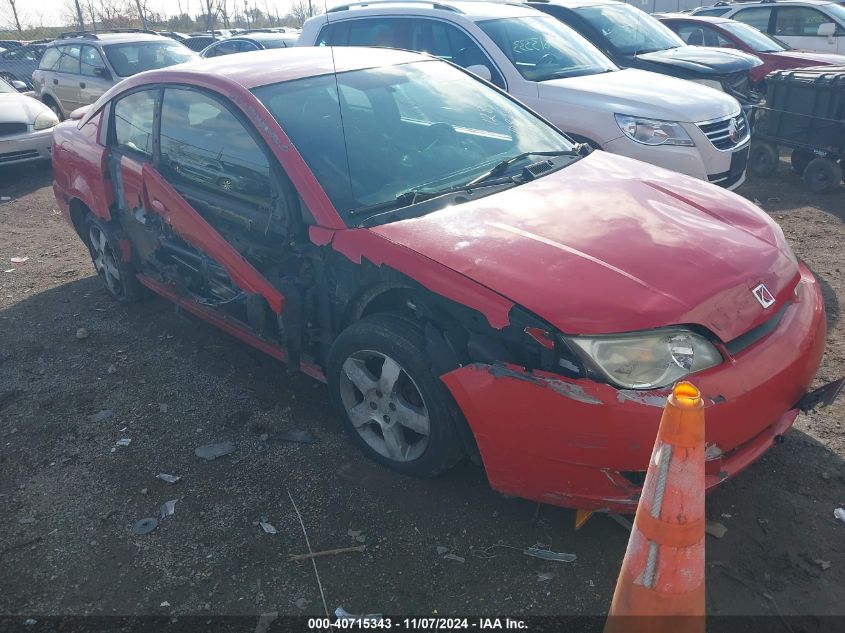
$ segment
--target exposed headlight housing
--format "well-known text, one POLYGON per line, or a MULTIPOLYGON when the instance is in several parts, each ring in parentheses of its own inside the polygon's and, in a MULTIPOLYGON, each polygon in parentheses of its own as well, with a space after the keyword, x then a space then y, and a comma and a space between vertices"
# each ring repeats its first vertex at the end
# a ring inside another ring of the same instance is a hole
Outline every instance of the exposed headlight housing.
POLYGON ((711 79, 694 79, 690 81, 706 86, 721 92, 724 92, 724 87, 721 82, 711 79))
POLYGON ((658 120, 619 114, 614 114, 616 122, 624 134, 633 141, 650 146, 667 145, 693 146, 694 143, 682 126, 677 122, 658 120))
POLYGON ((59 123, 57 116, 51 111, 46 111, 38 114, 35 119, 33 129, 37 131, 48 129, 53 127, 59 123))
POLYGON ((607 378, 612 384, 629 389, 652 389, 667 386, 688 375, 720 364, 724 360, 718 350, 703 336, 684 328, 662 328, 656 330, 614 335, 564 337, 566 342, 583 357, 585 362, 607 378))

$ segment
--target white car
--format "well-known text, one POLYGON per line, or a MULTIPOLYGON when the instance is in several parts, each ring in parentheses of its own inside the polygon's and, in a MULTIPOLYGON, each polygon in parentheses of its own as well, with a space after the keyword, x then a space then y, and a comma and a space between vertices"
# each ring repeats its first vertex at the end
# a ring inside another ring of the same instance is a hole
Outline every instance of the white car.
POLYGON ((371 2, 340 6, 306 21, 298 46, 381 46, 426 52, 452 62, 489 81, 525 103, 575 139, 610 152, 634 158, 732 189, 744 182, 750 134, 749 126, 737 100, 707 86, 659 74, 631 69, 621 70, 582 36, 552 17, 525 6, 478 2, 405 2, 371 2))
POLYGON ((842 3, 823 0, 801 0, 781 1, 763 0, 758 2, 724 3, 691 11, 695 15, 706 15, 732 19, 748 24, 763 32, 775 37, 796 49, 816 52, 845 54, 845 7, 842 3))
MULTIPOLYGON (((17 89, 0 78, 0 167, 8 165, 41 160, 50 160, 53 128, 60 122, 52 110, 34 98, 20 93, 17 89)), ((22 82, 15 82, 23 88, 22 82)))

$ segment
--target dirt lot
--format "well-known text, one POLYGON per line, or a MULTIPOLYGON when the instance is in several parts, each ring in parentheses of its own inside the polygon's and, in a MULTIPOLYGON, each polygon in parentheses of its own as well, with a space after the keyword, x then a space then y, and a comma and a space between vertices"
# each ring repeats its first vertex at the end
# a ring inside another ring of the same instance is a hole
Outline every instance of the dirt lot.
MULTIPOLYGON (((288 555, 307 551, 287 490, 298 505, 314 550, 356 545, 349 531, 361 531, 367 551, 319 559, 319 570, 329 610, 417 614, 605 614, 628 537, 625 530, 606 516, 595 516, 580 532, 573 532, 573 512, 502 497, 490 490, 480 469, 467 465, 438 480, 422 481, 400 476, 371 463, 351 447, 328 407, 326 388, 304 376, 286 374, 285 368, 160 299, 127 307, 112 302, 93 273, 85 248, 55 210, 48 167, 0 171, 0 194, 13 197, 0 210, 0 614, 31 617, 55 614, 251 614, 275 610, 287 614, 322 614, 323 607, 312 567, 288 562, 288 555), (137 520, 158 514, 160 503, 176 499, 175 514, 145 537, 131 530, 137 520), (523 556, 520 549, 537 543, 578 556, 574 564, 549 562, 523 556), (235 441, 237 452, 209 463, 194 456, 195 447, 217 441, 235 441), (316 444, 285 443, 262 438, 286 430, 306 430, 320 439, 316 444), (159 471, 183 476, 175 486, 155 478, 159 471), (257 522, 264 516, 278 533, 266 534, 257 522), (438 545, 466 561, 444 559, 438 545), (538 581, 538 572, 553 572, 552 579, 538 581), (114 446, 120 438, 131 438, 130 446, 114 446), (79 341, 77 329, 85 328, 90 336, 79 341), (10 263, 11 257, 30 257, 25 263, 10 263)), ((844 401, 818 413, 802 416, 783 442, 752 468, 708 497, 708 516, 727 526, 725 537, 707 541, 709 611, 715 614, 845 614, 845 525, 833 519, 833 509, 845 505, 844 401)), ((824 285, 830 325, 826 358, 817 380, 820 384, 845 374, 840 298, 844 297, 845 189, 828 197, 814 197, 782 164, 780 178, 746 184, 740 193, 759 202, 783 227, 798 254, 815 270, 824 285)), ((772 630, 789 627, 787 621, 773 619, 772 630)))

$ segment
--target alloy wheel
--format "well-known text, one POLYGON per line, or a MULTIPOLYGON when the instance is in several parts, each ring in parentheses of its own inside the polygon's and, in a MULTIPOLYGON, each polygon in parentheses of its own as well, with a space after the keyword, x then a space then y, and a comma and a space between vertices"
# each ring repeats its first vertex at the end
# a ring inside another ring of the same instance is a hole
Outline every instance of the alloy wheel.
POLYGON ((92 258, 95 268, 112 294, 116 296, 120 296, 123 286, 123 284, 117 257, 104 232, 97 225, 91 225, 89 231, 89 242, 91 246, 92 258))
POLYGON ((363 350, 354 353, 343 362, 340 378, 340 389, 341 401, 354 428, 365 442, 380 455, 398 462, 408 462, 419 458, 428 446, 431 429, 428 409, 418 387, 409 374, 394 359, 380 352, 363 350))

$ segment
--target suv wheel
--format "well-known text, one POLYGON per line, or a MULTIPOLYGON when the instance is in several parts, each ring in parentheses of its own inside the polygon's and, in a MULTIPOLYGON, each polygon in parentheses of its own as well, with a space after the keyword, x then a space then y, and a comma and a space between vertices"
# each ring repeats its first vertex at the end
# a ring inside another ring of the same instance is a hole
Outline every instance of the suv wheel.
POLYGON ((354 440, 372 459, 406 474, 427 477, 438 475, 452 467, 462 458, 464 451, 453 420, 455 406, 446 388, 432 371, 428 362, 424 337, 421 328, 413 320, 389 313, 371 315, 352 325, 340 334, 331 348, 328 365, 328 381, 332 400, 354 440))

